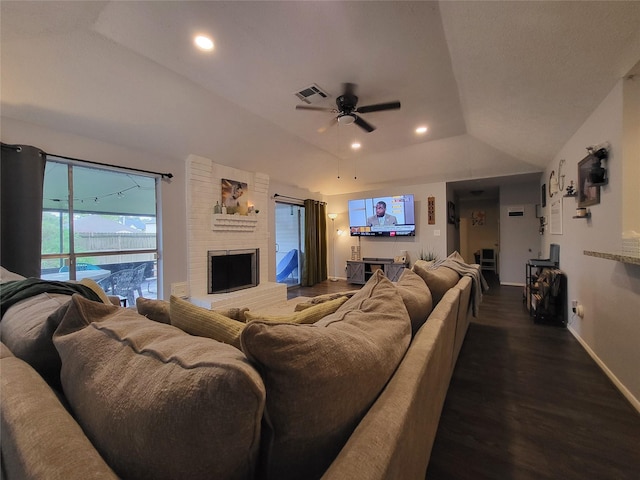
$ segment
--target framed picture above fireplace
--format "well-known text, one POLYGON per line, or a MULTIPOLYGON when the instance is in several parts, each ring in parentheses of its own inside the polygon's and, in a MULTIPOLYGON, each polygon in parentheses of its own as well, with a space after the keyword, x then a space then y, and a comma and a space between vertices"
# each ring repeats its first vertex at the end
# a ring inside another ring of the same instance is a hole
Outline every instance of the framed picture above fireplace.
POLYGON ((227 213, 231 214, 238 213, 247 215, 248 207, 248 202, 247 195, 248 187, 247 183, 234 180, 224 179, 221 180, 222 202, 222 206, 226 208, 227 213))

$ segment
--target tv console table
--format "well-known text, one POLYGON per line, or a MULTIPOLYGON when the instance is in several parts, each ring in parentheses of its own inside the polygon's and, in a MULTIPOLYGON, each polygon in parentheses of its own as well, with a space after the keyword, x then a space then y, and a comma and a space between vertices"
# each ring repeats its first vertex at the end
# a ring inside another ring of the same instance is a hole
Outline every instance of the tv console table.
POLYGON ((397 281, 406 265, 403 263, 395 263, 393 259, 389 258, 363 258, 363 261, 347 261, 347 282, 353 284, 365 284, 369 279, 377 270, 382 269, 386 277, 393 281, 397 281))

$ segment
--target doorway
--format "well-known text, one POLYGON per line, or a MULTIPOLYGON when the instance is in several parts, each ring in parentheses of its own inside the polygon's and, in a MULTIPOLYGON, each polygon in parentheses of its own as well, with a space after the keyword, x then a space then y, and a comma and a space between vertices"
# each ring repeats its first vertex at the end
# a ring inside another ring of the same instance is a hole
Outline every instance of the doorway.
POLYGON ((295 287, 300 285, 301 270, 301 262, 303 258, 304 250, 304 233, 305 229, 304 220, 305 209, 303 205, 279 202, 275 203, 275 220, 276 240, 275 244, 276 250, 275 254, 276 264, 276 282, 286 284, 288 288, 295 287))

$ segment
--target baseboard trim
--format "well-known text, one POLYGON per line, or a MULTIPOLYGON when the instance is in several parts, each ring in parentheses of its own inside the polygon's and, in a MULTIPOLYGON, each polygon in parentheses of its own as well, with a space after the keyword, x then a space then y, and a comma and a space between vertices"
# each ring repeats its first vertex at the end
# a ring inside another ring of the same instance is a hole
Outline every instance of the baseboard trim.
POLYGON ((569 326, 567 328, 601 369, 608 377, 633 407, 640 413, 640 400, 633 396, 633 394, 627 389, 601 360, 583 339, 578 334, 574 329, 569 326))
POLYGON ((503 286, 513 286, 524 287, 525 285, 524 283, 506 282, 500 282, 500 285, 503 286))

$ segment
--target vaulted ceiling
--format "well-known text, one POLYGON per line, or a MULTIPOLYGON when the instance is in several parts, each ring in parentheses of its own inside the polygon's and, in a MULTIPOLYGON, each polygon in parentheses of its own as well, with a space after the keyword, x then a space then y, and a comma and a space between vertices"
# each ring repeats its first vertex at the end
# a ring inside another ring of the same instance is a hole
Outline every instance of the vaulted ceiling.
POLYGON ((17 2, 1 1, 1 117, 6 117, 174 158, 178 167, 190 153, 236 168, 267 173, 274 180, 329 195, 393 185, 525 174, 541 171, 611 89, 640 59, 640 2, 526 1, 353 1, 337 2, 203 1, 17 2), (362 114, 362 118, 378 128, 370 134, 355 125, 330 125, 332 113, 294 109, 301 101, 293 94, 315 83, 330 95, 316 106, 333 107, 346 82, 356 83, 359 106, 399 100, 402 109, 362 114), (204 53, 193 48, 192 36, 204 32, 215 40, 214 52, 204 53), (414 129, 427 124, 428 133, 417 136, 414 129), (355 140, 363 145, 357 152, 349 147, 355 140))

